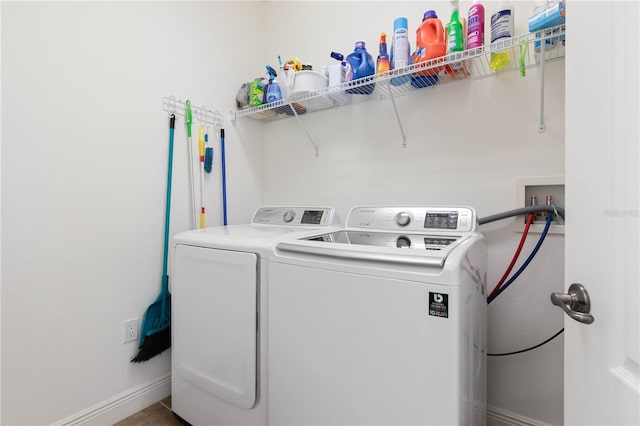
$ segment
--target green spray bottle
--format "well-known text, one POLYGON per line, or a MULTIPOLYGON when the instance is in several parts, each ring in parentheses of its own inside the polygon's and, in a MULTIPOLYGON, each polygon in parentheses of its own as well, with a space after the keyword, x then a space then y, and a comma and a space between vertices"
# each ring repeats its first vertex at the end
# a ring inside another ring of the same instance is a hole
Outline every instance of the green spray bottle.
MULTIPOLYGON (((452 0, 451 2, 453 9, 451 15, 450 21, 447 25, 446 29, 447 41, 447 54, 464 51, 465 45, 465 37, 464 39, 465 30, 464 25, 459 14, 458 0, 452 0)), ((447 73, 453 78, 460 76, 465 73, 465 65, 463 61, 455 61, 457 62, 452 62, 445 68, 447 73)))

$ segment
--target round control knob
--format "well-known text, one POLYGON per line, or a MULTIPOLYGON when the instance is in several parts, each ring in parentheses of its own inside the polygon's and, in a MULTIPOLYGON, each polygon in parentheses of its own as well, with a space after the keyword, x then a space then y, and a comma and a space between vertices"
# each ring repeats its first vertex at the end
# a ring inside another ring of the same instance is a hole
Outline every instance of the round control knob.
POLYGON ((396 247, 399 248, 410 248, 411 246, 411 240, 409 239, 410 238, 405 236, 401 236, 397 238, 396 243, 396 247))
POLYGON ((397 214, 395 218, 396 223, 400 226, 406 226, 410 223, 412 218, 410 213, 405 211, 402 211, 397 214))
POLYGON ((295 215, 295 212, 292 210, 287 210, 283 215, 283 219, 285 223, 289 223, 290 222, 294 219, 295 215))

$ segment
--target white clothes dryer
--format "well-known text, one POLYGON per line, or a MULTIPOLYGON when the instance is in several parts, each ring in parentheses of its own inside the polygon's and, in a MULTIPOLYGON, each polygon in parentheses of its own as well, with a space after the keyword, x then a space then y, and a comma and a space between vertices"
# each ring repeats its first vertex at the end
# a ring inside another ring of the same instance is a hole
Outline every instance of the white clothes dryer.
POLYGON ((172 310, 172 411, 192 425, 263 425, 267 423, 266 388, 266 325, 267 257, 275 243, 283 239, 315 234, 337 223, 333 208, 324 207, 261 207, 255 212, 251 224, 201 229, 180 233, 172 239, 172 270, 171 274, 172 310))
POLYGON ((269 334, 268 413, 270 425, 484 425, 486 416, 486 247, 483 236, 476 231, 476 212, 469 207, 406 207, 366 206, 351 209, 344 230, 282 241, 277 244, 269 268, 269 334))

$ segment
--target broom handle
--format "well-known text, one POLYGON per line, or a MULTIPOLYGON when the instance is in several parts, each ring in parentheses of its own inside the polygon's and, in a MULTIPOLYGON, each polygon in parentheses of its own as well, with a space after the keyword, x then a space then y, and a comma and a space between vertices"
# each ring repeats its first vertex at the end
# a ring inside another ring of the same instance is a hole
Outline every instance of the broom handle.
POLYGON ((164 297, 168 291, 168 279, 166 279, 168 271, 168 260, 169 238, 170 212, 172 179, 173 157, 175 122, 175 114, 171 114, 170 119, 169 146, 168 164, 167 187, 165 210, 164 244, 163 249, 163 269, 162 288, 161 290, 164 297))
POLYGON ((185 121, 187 129, 187 139, 188 145, 187 149, 188 155, 188 167, 190 191, 191 213, 191 229, 196 229, 197 227, 196 211, 195 186, 193 166, 193 161, 192 157, 193 155, 192 132, 192 113, 190 100, 186 100, 185 115, 185 121))
POLYGON ((206 212, 204 191, 204 187, 205 147, 205 127, 202 125, 200 125, 199 130, 199 149, 200 171, 200 205, 201 203, 200 211, 200 228, 205 228, 206 212))
POLYGON ((220 131, 221 155, 221 161, 222 183, 222 192, 223 214, 223 225, 227 227, 227 208, 226 185, 226 172, 225 149, 225 132, 223 128, 220 131))

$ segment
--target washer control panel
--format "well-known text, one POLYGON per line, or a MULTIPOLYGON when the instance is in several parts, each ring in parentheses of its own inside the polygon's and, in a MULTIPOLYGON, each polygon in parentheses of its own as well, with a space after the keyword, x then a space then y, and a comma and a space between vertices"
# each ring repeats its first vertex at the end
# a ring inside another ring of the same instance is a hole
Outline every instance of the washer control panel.
POLYGON ((277 206, 268 206, 258 208, 254 214, 252 221, 255 224, 264 224, 286 226, 328 226, 334 224, 334 209, 327 207, 299 207, 277 206))
POLYGON ((476 229, 476 214, 473 208, 461 206, 359 206, 351 209, 347 221, 347 228, 357 228, 396 231, 400 230, 418 232, 432 231, 443 232, 470 232, 476 229))

